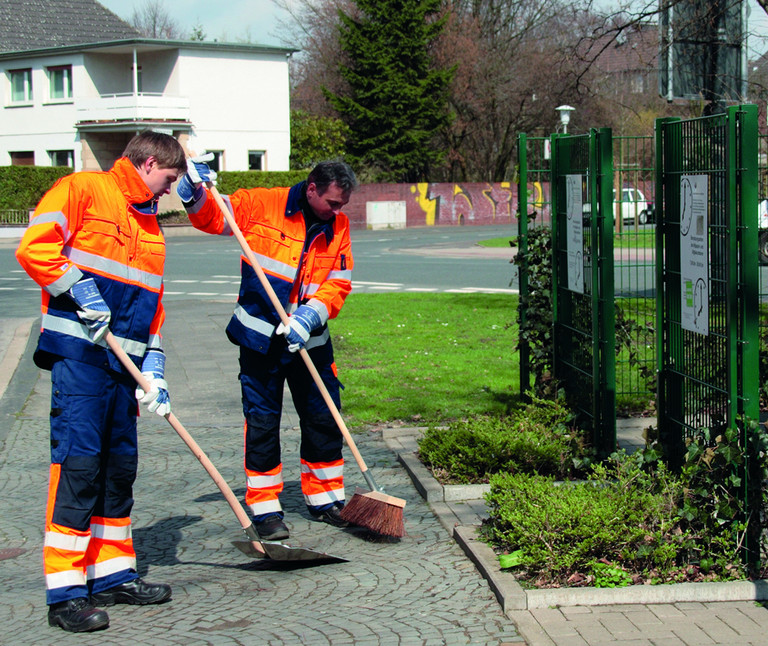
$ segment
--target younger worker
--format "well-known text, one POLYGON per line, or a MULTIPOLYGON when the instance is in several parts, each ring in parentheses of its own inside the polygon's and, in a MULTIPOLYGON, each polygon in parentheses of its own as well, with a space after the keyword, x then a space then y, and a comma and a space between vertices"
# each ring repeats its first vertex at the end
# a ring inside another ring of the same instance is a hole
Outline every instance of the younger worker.
MULTIPOLYGON (((301 423, 301 488, 311 517, 340 528, 348 524, 339 517, 345 501, 342 452, 343 436, 303 361, 295 352, 305 346, 336 406, 340 408, 339 387, 327 321, 337 316, 351 288, 352 259, 348 219, 341 211, 356 184, 354 173, 346 163, 329 161, 318 164, 304 181, 289 188, 241 189, 226 197, 234 218, 290 319, 290 326, 285 329, 246 256, 241 257, 241 282, 236 310, 226 330, 229 340, 240 347, 240 378, 245 421, 245 468, 247 480, 246 500, 259 535, 263 540, 281 540, 290 536, 279 499, 283 484, 279 434, 284 384, 286 379, 301 423)), ((216 178, 202 156, 191 161, 177 189, 194 227, 212 234, 233 235, 209 191, 201 183, 216 178)))
POLYGON ((51 466, 43 552, 49 624, 74 632, 86 632, 108 627, 108 613, 94 606, 122 603, 143 605, 164 602, 172 596, 169 585, 145 583, 138 575, 131 534, 132 488, 137 472, 137 397, 160 416, 170 412, 160 331, 165 315, 161 301, 165 243, 156 218, 158 197, 170 193, 170 186, 186 169, 185 153, 177 141, 168 135, 147 131, 135 136, 109 172, 78 172, 61 179, 43 196, 15 255, 30 276, 42 287, 42 328, 34 358, 37 367, 51 370, 51 466), (103 340, 108 328, 153 386, 147 394, 139 389, 103 340))

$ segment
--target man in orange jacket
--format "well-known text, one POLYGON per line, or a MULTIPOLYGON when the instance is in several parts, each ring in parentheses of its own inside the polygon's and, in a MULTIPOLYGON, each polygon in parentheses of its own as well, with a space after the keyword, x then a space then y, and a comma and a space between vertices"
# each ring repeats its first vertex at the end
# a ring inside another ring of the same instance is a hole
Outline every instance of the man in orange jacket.
MULTIPOLYGON (((311 517, 338 527, 347 526, 339 514, 345 502, 341 432, 305 365, 295 353, 305 346, 336 406, 340 407, 340 389, 327 322, 338 314, 351 288, 352 258, 348 218, 341 212, 357 182, 351 168, 343 162, 321 162, 310 173, 307 180, 288 188, 241 189, 226 197, 236 221, 286 312, 290 315, 290 327, 283 326, 247 257, 241 256, 241 284, 236 309, 227 329, 229 340, 240 347, 240 378, 245 421, 245 466, 247 482, 246 500, 259 535, 263 540, 281 540, 289 537, 279 496, 283 486, 279 431, 284 384, 286 379, 301 423, 301 487, 311 517)), ((203 182, 215 180, 215 174, 205 163, 208 155, 189 161, 187 174, 180 181, 177 189, 194 227, 212 234, 231 235, 231 230, 203 182)))
POLYGON ((42 198, 16 253, 18 261, 42 289, 42 328, 34 358, 39 367, 51 370, 51 464, 44 548, 44 564, 49 624, 74 632, 85 632, 108 627, 108 614, 96 605, 161 603, 171 597, 169 585, 147 583, 138 577, 131 533, 132 488, 137 469, 137 399, 162 416, 170 412, 160 331, 165 316, 162 302, 165 243, 156 218, 158 200, 186 169, 185 153, 179 143, 169 135, 147 131, 135 136, 109 172, 79 172, 60 179, 42 198), (153 386, 148 393, 138 388, 103 340, 108 328, 153 386))

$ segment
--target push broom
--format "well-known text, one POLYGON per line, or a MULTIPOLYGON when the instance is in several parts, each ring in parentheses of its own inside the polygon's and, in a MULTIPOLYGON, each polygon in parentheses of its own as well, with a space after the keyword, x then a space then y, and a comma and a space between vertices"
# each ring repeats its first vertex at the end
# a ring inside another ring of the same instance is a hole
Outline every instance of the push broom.
MULTIPOLYGON (((357 489, 354 495, 341 511, 341 517, 349 523, 367 528, 371 531, 385 536, 400 537, 404 535, 403 511, 406 501, 386 494, 377 485, 354 441, 309 354, 305 348, 301 348, 299 352, 309 372, 328 407, 359 467, 365 480, 372 491, 357 489)), ((205 183, 239 243, 245 256, 256 273, 263 288, 284 325, 289 326, 289 317, 239 228, 232 214, 215 186, 210 182, 205 183)))
MULTIPOLYGON (((300 547, 293 547, 281 543, 267 542, 261 540, 253 523, 232 490, 207 456, 173 413, 169 412, 165 415, 166 419, 192 452, 216 484, 235 514, 247 539, 246 541, 234 541, 233 544, 243 553, 254 558, 268 558, 273 560, 290 562, 301 561, 343 562, 347 559, 300 547)), ((128 372, 146 393, 151 389, 148 381, 129 357, 111 331, 107 331, 104 338, 108 346, 128 372)))

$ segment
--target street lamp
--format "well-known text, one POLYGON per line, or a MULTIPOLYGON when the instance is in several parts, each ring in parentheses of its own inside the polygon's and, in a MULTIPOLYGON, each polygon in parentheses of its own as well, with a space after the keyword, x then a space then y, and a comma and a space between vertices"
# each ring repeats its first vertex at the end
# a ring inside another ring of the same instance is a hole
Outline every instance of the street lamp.
POLYGON ((560 116, 560 121, 563 128, 563 133, 567 135, 567 127, 570 120, 570 113, 576 109, 574 107, 567 105, 562 105, 556 108, 556 110, 560 116))

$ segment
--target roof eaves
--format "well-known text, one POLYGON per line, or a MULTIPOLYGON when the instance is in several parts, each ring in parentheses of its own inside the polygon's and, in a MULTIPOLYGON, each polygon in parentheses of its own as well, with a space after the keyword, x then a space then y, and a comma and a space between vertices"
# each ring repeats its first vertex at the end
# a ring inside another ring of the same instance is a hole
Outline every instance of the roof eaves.
POLYGON ((138 38, 130 38, 111 41, 104 41, 42 48, 0 52, 0 60, 4 60, 70 53, 85 50, 101 49, 119 46, 139 46, 143 45, 156 47, 162 49, 172 49, 187 48, 245 52, 256 53, 291 55, 301 50, 298 49, 256 44, 230 43, 222 43, 206 41, 173 40, 161 39, 138 38))

